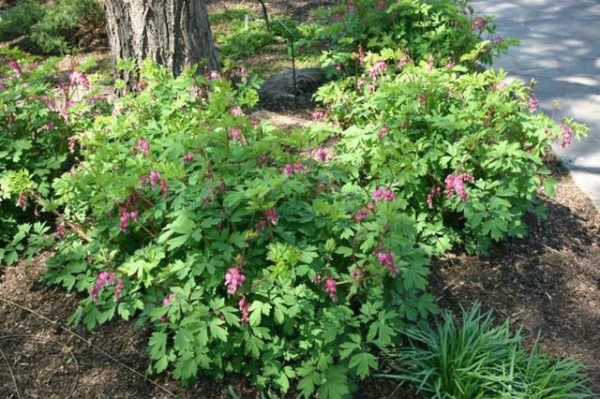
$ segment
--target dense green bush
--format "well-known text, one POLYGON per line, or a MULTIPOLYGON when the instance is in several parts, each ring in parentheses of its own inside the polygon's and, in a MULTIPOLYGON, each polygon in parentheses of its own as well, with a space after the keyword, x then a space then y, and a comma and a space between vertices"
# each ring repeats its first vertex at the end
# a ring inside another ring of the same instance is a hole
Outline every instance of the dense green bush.
POLYGON ((535 112, 536 100, 529 88, 519 81, 505 83, 506 73, 491 71, 468 73, 463 66, 451 65, 436 66, 435 59, 414 64, 403 50, 386 49, 380 53, 364 54, 362 73, 340 82, 335 82, 321 88, 316 97, 328 105, 330 116, 344 127, 336 150, 340 152, 339 162, 345 164, 348 173, 360 181, 377 181, 380 185, 390 187, 403 201, 405 211, 417 218, 420 237, 429 254, 438 255, 459 244, 472 252, 484 252, 492 240, 497 241, 506 237, 522 237, 526 230, 525 215, 536 210, 538 190, 543 187, 552 194, 553 181, 545 178, 548 173, 542 161, 554 138, 567 145, 573 135, 580 136, 587 128, 565 119, 560 126, 545 114, 535 112))
POLYGON ((374 353, 387 346, 409 320, 417 320, 435 309, 432 296, 424 293, 427 273, 425 253, 417 248, 412 218, 401 211, 402 204, 388 189, 373 182, 357 186, 333 162, 325 163, 326 150, 314 150, 315 160, 299 154, 311 146, 306 133, 287 135, 243 115, 242 109, 254 105, 258 96, 253 88, 234 93, 230 83, 214 74, 207 80, 188 71, 174 80, 166 70, 146 64, 142 72, 144 91, 117 101, 115 116, 98 117, 92 129, 77 136, 84 161, 53 184, 58 196, 55 205, 63 209, 63 221, 79 230, 67 228, 49 263, 48 281, 90 293, 72 319, 82 320, 91 328, 118 315, 127 319, 134 315, 155 328, 150 340, 151 370, 161 372, 171 365, 176 378, 188 380, 200 372, 218 376, 235 372, 252 377, 257 386, 273 386, 286 392, 292 379, 306 398, 317 389, 322 397, 340 398, 352 388, 354 379, 364 378, 378 365, 374 353), (369 210, 367 219, 355 217, 362 208, 369 210), (205 98, 193 99, 190 91, 207 93, 205 98))
POLYGON ((30 256, 40 247, 51 242, 47 237, 41 237, 48 229, 44 223, 53 219, 47 214, 40 214, 42 205, 52 197, 52 180, 63 174, 75 160, 72 135, 73 129, 84 127, 86 121, 100 109, 102 101, 89 90, 89 83, 79 71, 72 71, 65 76, 60 89, 52 90, 53 83, 48 78, 57 74, 55 66, 58 60, 39 61, 26 58, 22 61, 11 59, 6 66, 0 67, 0 124, 2 131, 0 138, 0 194, 2 201, 0 212, 0 263, 11 264, 17 261, 21 251, 26 250, 30 256), (26 239, 27 233, 32 233, 28 240, 28 248, 26 239))
MULTIPOLYGON (((553 137, 565 144, 586 129, 568 120, 561 126, 535 111, 536 101, 527 86, 503 83, 503 73, 471 71, 494 55, 494 42, 479 42, 474 18, 462 15, 461 29, 430 46, 411 35, 394 48, 369 28, 337 42, 342 45, 357 37, 364 50, 323 56, 338 65, 343 78, 321 89, 318 97, 328 108, 314 113, 315 125, 306 131, 282 132, 243 114, 257 104, 256 82, 243 81, 235 86, 215 72, 199 75, 191 68, 175 79, 168 71, 148 63, 142 68, 138 91, 116 101, 111 109, 98 107, 94 97, 75 103, 74 90, 87 89, 86 75, 77 72, 62 81, 63 94, 52 99, 44 69, 13 63, 0 87, 0 118, 13 130, 2 144, 3 168, 0 183, 5 200, 54 214, 56 247, 49 261, 45 281, 89 294, 70 320, 93 328, 118 316, 152 328, 149 346, 152 373, 172 369, 174 377, 188 382, 200 373, 219 376, 235 372, 250 377, 258 387, 286 392, 292 385, 303 397, 346 398, 357 382, 378 368, 378 355, 390 348, 401 334, 435 310, 434 298, 427 292, 427 256, 438 255, 459 244, 473 251, 485 251, 490 241, 525 234, 524 215, 535 209, 537 190, 544 185, 542 158, 553 137), (451 45, 467 27, 473 36, 469 46, 451 45), (340 138, 334 149, 321 145, 333 135, 340 138)), ((387 15, 418 18, 420 34, 449 29, 461 2, 419 2, 404 0, 389 5, 387 15)), ((21 225, 18 237, 34 230, 30 242, 47 243, 46 225, 21 225)), ((367 1, 352 3, 348 18, 365 18, 367 1)), ((20 222, 15 205, 6 218, 14 227, 20 222)), ((395 35, 407 21, 391 26, 395 35)), ((25 216, 36 221, 35 212, 25 216)))
POLYGON ((101 2, 97 0, 58 0, 55 4, 46 6, 44 17, 31 28, 31 38, 45 53, 65 53, 85 42, 90 42, 94 38, 104 35, 104 13, 101 2))
POLYGON ((44 14, 44 9, 35 0, 21 0, 14 6, 0 13, 0 41, 8 41, 29 33, 32 26, 34 25, 42 19, 44 14))
POLYGON ((104 14, 101 1, 97 0, 59 0, 45 4, 34 1, 24 0, 18 2, 15 6, 3 12, 0 21, 0 40, 9 40, 27 34, 35 45, 44 52, 52 54, 68 52, 70 49, 79 47, 81 43, 97 39, 104 34, 104 14))
POLYGON ((535 340, 531 350, 525 349, 525 339, 519 330, 512 332, 507 321, 495 327, 491 313, 481 314, 480 307, 476 305, 468 310, 463 310, 461 324, 457 326, 450 312, 444 312, 442 321, 434 324, 411 327, 405 333, 410 345, 400 347, 390 358, 393 371, 383 377, 412 382, 425 397, 435 399, 502 399, 580 399, 594 397, 587 385, 589 379, 583 372, 582 367, 571 359, 561 359, 541 353, 538 348, 539 340, 535 340))
POLYGON ((401 48, 406 56, 417 63, 425 59, 434 58, 438 65, 459 62, 470 68, 478 67, 482 64, 490 64, 493 58, 518 42, 512 39, 503 39, 495 36, 495 26, 490 16, 477 16, 469 5, 470 0, 341 0, 338 6, 316 12, 320 17, 313 30, 303 29, 304 37, 303 43, 309 46, 316 44, 318 48, 328 47, 330 51, 325 58, 327 65, 344 67, 345 72, 354 75, 358 60, 354 53, 359 46, 366 52, 378 52, 386 48, 401 48), (474 53, 478 56, 463 60, 463 55, 474 53))

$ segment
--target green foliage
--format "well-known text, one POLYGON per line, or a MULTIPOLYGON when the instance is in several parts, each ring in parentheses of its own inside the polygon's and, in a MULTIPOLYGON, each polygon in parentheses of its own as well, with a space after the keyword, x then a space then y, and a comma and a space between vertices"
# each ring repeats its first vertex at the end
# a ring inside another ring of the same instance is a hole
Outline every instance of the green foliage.
POLYGON ((79 45, 78 41, 83 39, 87 31, 94 31, 89 35, 96 36, 99 30, 103 35, 103 28, 105 24, 103 11, 101 1, 97 0, 59 0, 53 5, 47 6, 44 17, 36 24, 31 28, 31 38, 45 53, 64 53, 69 51, 73 47, 79 45))
POLYGON ((545 114, 532 112, 530 104, 534 99, 530 88, 517 81, 507 84, 504 72, 489 71, 468 73, 464 66, 440 65, 433 59, 415 64, 400 50, 385 49, 380 53, 368 53, 364 56, 362 74, 322 87, 316 97, 328 105, 330 117, 346 127, 338 144, 339 162, 344 163, 349 174, 361 181, 378 181, 383 186, 391 187, 405 201, 407 213, 415 215, 421 239, 428 253, 438 255, 457 244, 465 245, 469 252, 485 252, 490 243, 508 237, 522 237, 526 231, 524 215, 535 210, 538 191, 541 187, 552 188, 553 182, 543 178, 549 174, 543 163, 543 158, 553 139, 570 140, 570 136, 585 134, 587 128, 565 119, 561 128, 545 114))
POLYGON ((494 398, 546 399, 591 398, 592 394, 587 387, 588 380, 581 368, 573 359, 557 358, 541 353, 538 348, 540 340, 536 339, 531 350, 524 349, 525 340, 520 331, 511 332, 508 320, 498 326, 494 326, 491 313, 481 314, 480 307, 476 305, 462 312, 462 324, 457 327, 450 312, 444 312, 442 321, 435 324, 409 328, 405 333, 410 345, 398 349, 390 355, 394 372, 381 376, 390 378, 413 382, 426 397, 438 399, 448 398, 459 399, 494 398))
MULTIPOLYGON (((520 83, 504 83, 505 74, 478 69, 510 43, 494 41, 488 20, 474 18, 465 1, 399 1, 391 3, 360 0, 348 4, 344 16, 324 26, 287 24, 314 49, 332 46, 322 57, 325 64, 338 67, 339 79, 321 89, 317 96, 334 124, 316 123, 310 129, 284 132, 243 115, 258 102, 256 80, 234 84, 215 73, 204 76, 191 69, 174 79, 167 70, 148 63, 142 67, 139 91, 120 98, 110 110, 89 94, 79 95, 88 84, 85 75, 76 73, 62 79, 63 92, 53 97, 48 77, 52 64, 10 63, 0 91, 0 122, 10 130, 0 140, 0 186, 5 200, 0 217, 6 232, 1 254, 6 262, 16 260, 20 251, 33 251, 50 243, 49 225, 56 217, 56 250, 48 262, 47 282, 89 294, 70 320, 91 328, 120 316, 152 327, 149 343, 150 373, 171 370, 175 378, 188 382, 201 373, 218 377, 233 373, 245 375, 269 392, 296 390, 304 397, 345 398, 378 367, 378 354, 389 350, 408 328, 436 310, 433 296, 427 293, 428 256, 440 255, 459 244, 474 252, 484 252, 493 240, 525 235, 524 215, 535 210, 539 188, 553 189, 542 160, 553 138, 565 145, 587 129, 567 119, 561 126, 535 111, 531 89, 520 83), (340 137, 334 149, 322 148, 331 136, 340 137)), ((513 363, 496 363, 496 378, 478 384, 458 382, 475 395, 496 383, 504 392, 534 396, 544 380, 556 387, 547 370, 558 376, 571 375, 571 362, 554 370, 545 357, 512 351, 513 363), (510 385, 517 368, 527 376, 510 385)), ((438 363, 443 380, 473 376, 469 372, 486 364, 487 357, 463 355, 471 341, 490 358, 505 359, 496 344, 515 347, 521 342, 505 330, 490 330, 488 320, 474 313, 468 323, 473 339, 452 349, 464 367, 438 363)), ((281 26, 266 34, 264 23, 237 11, 212 18, 233 26, 221 43, 223 52, 242 58, 283 40, 281 26)), ((457 342, 452 325, 437 329, 408 329, 413 342, 457 342)), ((59 5, 74 18, 81 11, 71 0, 63 0, 59 5)), ((58 11, 42 31, 55 32, 58 11)), ((133 61, 120 61, 121 69, 133 69, 133 61)), ((408 380, 429 375, 403 374, 408 380)), ((423 354, 418 364, 434 361, 423 354)))
POLYGON ((69 225, 78 227, 59 243, 49 265, 47 281, 91 294, 71 319, 92 328, 115 317, 135 317, 154 326, 149 345, 153 373, 172 368, 175 378, 188 381, 200 373, 219 376, 234 372, 250 376, 258 387, 270 386, 285 392, 294 384, 306 398, 318 391, 323 398, 345 398, 357 380, 367 377, 378 365, 373 353, 388 346, 404 327, 406 321, 415 321, 435 310, 432 296, 426 293, 427 260, 415 241, 414 219, 402 211, 402 200, 373 201, 370 194, 379 186, 374 182, 359 184, 347 178, 335 162, 325 163, 299 155, 317 145, 310 132, 289 135, 241 115, 241 109, 253 106, 258 98, 255 89, 241 84, 235 91, 226 79, 206 79, 189 70, 175 80, 164 70, 147 63, 142 70, 143 91, 118 100, 115 115, 97 117, 93 127, 77 135, 82 162, 53 183, 59 207, 69 225), (354 217, 358 206, 371 208, 369 218, 359 223, 354 217), (387 263, 380 260, 381 253, 390 254, 387 263), (190 92, 205 94, 195 99, 190 92))
POLYGON ((318 12, 319 21, 312 30, 304 30, 309 36, 303 37, 303 43, 308 46, 325 47, 331 49, 326 58, 326 65, 343 64, 347 72, 353 74, 357 59, 351 55, 360 45, 364 51, 378 52, 386 48, 400 48, 407 57, 417 62, 432 56, 439 64, 461 61, 470 68, 478 66, 482 63, 489 65, 494 57, 506 51, 510 45, 517 44, 516 40, 504 40, 494 36, 495 27, 490 16, 480 17, 474 15, 474 10, 469 6, 470 0, 342 0, 337 7, 318 12), (472 53, 477 51, 477 57, 470 60, 462 60, 463 55, 472 53))
POLYGON ((104 35, 104 14, 101 1, 97 0, 59 0, 45 5, 35 1, 25 0, 19 2, 13 7, 2 13, 2 17, 0 21, 0 40, 8 40, 16 38, 22 35, 29 35, 31 39, 43 52, 51 54, 64 53, 79 45, 81 40, 89 39, 98 35, 104 35))
POLYGON ((67 170, 74 161, 75 153, 68 150, 72 129, 83 128, 87 117, 100 110, 101 102, 92 99, 93 93, 87 91, 80 80, 70 78, 74 72, 69 75, 61 90, 52 90, 49 78, 56 77, 56 60, 49 60, 43 63, 30 58, 20 60, 11 60, 0 71, 0 124, 4 128, 0 137, 0 193, 2 200, 0 215, 0 263, 9 264, 16 262, 21 252, 26 250, 26 255, 34 255, 37 251, 52 242, 45 235, 48 229, 44 223, 52 219, 48 213, 39 214, 52 195, 52 181, 67 170))
POLYGON ((31 28, 43 18, 44 14, 44 9, 37 1, 31 0, 20 0, 16 5, 0 13, 0 41, 8 41, 29 33, 31 28))
POLYGON ((265 21, 260 15, 252 15, 249 10, 242 8, 233 8, 209 16, 215 40, 221 54, 225 57, 230 59, 243 60, 250 56, 264 53, 272 50, 274 46, 283 42, 276 32, 268 32, 265 21))

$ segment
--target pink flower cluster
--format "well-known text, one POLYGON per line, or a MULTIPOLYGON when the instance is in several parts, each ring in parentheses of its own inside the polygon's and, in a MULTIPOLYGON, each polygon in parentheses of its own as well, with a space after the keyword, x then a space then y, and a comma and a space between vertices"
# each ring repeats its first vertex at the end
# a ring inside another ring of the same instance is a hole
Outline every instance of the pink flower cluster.
POLYGON ((115 286, 114 291, 114 295, 115 301, 119 300, 119 299, 121 296, 124 285, 124 280, 121 278, 120 278, 115 286))
POLYGON ((127 210, 123 209, 122 211, 121 209, 120 222, 120 229, 123 233, 127 233, 128 231, 129 222, 137 220, 139 216, 139 212, 136 210, 129 212, 127 210))
POLYGON ((410 60, 408 56, 405 55, 401 57, 398 62, 398 67, 401 68, 405 66, 408 62, 410 60))
POLYGON ((56 229, 54 235, 57 240, 60 240, 64 238, 67 234, 67 233, 64 222, 61 222, 56 225, 56 229))
MULTIPOLYGON (((62 106, 59 106, 55 100, 47 96, 43 96, 38 99, 41 101, 51 110, 55 112, 59 112, 60 115, 66 120, 68 119, 69 109, 71 107, 75 104, 75 102, 67 99, 62 106)), ((68 88, 63 86, 63 91, 65 92, 65 96, 68 98, 69 94, 68 93, 68 88)))
POLYGON ((337 300, 337 284, 335 280, 333 278, 329 277, 326 281, 325 279, 324 288, 325 292, 327 292, 332 300, 335 301, 337 300))
POLYGON ((573 131, 571 127, 563 124, 561 127, 562 135, 561 147, 564 148, 570 145, 572 141, 573 133, 573 131))
POLYGON ((229 113, 234 116, 242 116, 245 114, 239 106, 237 106, 230 109, 229 113))
POLYGON ((239 141, 241 137, 241 131, 237 128, 231 128, 230 131, 230 136, 233 140, 237 140, 239 141))
POLYGON ((382 61, 377 61, 373 66, 370 72, 370 76, 374 79, 375 78, 379 75, 386 71, 388 66, 387 66, 386 62, 382 61))
POLYGON ((278 214, 275 208, 271 208, 266 211, 266 218, 267 222, 268 222, 275 226, 278 222, 278 214))
POLYGON ((454 191, 458 195, 463 202, 468 201, 468 195, 465 189, 464 183, 467 182, 474 183, 475 179, 474 179, 473 175, 467 173, 463 173, 458 175, 448 175, 445 180, 446 186, 445 191, 448 198, 452 197, 454 191))
POLYGON ((362 278, 364 274, 363 275, 363 271, 359 268, 358 267, 351 272, 351 276, 356 280, 358 280, 362 278))
POLYGON ((358 223, 361 223, 368 215, 368 214, 374 210, 374 205, 372 204, 368 204, 367 206, 357 211, 354 216, 354 220, 358 223))
POLYGON ((395 264, 393 260, 394 254, 390 252, 383 252, 383 251, 377 253, 377 257, 380 263, 388 269, 390 275, 392 276, 396 276, 398 272, 397 266, 395 264))
POLYGON ((190 152, 191 153, 186 153, 183 157, 183 162, 186 164, 188 164, 194 161, 195 157, 195 154, 190 152))
POLYGON ((257 223, 255 227, 256 231, 259 233, 263 231, 267 224, 267 221, 264 219, 263 219, 258 222, 257 223))
POLYGON ((328 157, 327 150, 326 150, 323 148, 319 148, 315 151, 315 155, 318 160, 322 162, 324 162, 326 161, 328 157))
POLYGON ((24 210, 27 208, 28 204, 28 200, 27 195, 21 192, 18 197, 17 202, 17 206, 24 210))
POLYGON ((227 287, 227 292, 230 294, 234 294, 243 283, 247 277, 242 273, 240 268, 236 267, 230 267, 227 271, 225 275, 225 284, 227 287))
POLYGON ((245 297, 242 297, 239 302, 238 305, 242 316, 241 319, 242 324, 247 324, 249 320, 249 308, 250 304, 248 302, 245 297))
POLYGON ((433 201, 436 196, 440 194, 442 190, 441 187, 432 187, 429 192, 427 196, 427 204, 429 209, 433 209, 433 201))
POLYGON ((45 131, 50 131, 55 129, 56 126, 55 125, 54 121, 50 121, 41 129, 45 131))
MULTIPOLYGON (((90 290, 90 294, 94 302, 98 301, 100 293, 106 285, 113 285, 115 282, 115 273, 111 272, 101 272, 98 276, 94 284, 90 290)), ((123 280, 119 279, 115 287, 114 296, 115 302, 120 298, 124 284, 123 280)))
POLYGON ((143 91, 147 88, 148 84, 148 82, 143 80, 139 80, 141 81, 138 81, 136 87, 138 92, 142 92, 143 91))
POLYGON ((76 71, 72 71, 69 75, 69 80, 71 85, 81 85, 85 90, 89 90, 90 89, 90 85, 87 76, 83 73, 76 71))
POLYGON ((385 126, 382 126, 379 130, 377 134, 377 139, 380 140, 389 133, 389 128, 385 126))
MULTIPOLYGON (((169 306, 171 303, 173 298, 173 294, 169 294, 165 296, 162 301, 162 306, 169 306)), ((161 322, 166 323, 167 321, 167 317, 166 315, 162 315, 160 319, 161 322)))
POLYGON ((327 115, 327 113, 325 110, 321 109, 316 109, 312 114, 312 120, 314 121, 318 121, 326 119, 327 115))
POLYGON ((482 17, 478 17, 474 19, 472 23, 472 28, 474 29, 478 29, 480 30, 486 27, 487 23, 486 19, 482 17))
POLYGON ((9 60, 8 65, 9 68, 18 76, 20 76, 22 73, 22 69, 18 61, 14 60, 9 60))
POLYGON ((140 182, 143 187, 147 185, 149 180, 151 188, 154 189, 158 186, 160 187, 162 198, 166 199, 168 195, 168 185, 165 179, 163 179, 159 172, 151 171, 148 178, 144 174, 140 178, 140 182))
POLYGON ((532 112, 532 114, 536 112, 539 104, 539 100, 535 97, 534 96, 530 96, 528 100, 528 107, 531 114, 532 112))
POLYGON ((359 210, 358 210, 354 216, 354 220, 358 223, 361 223, 368 215, 368 210, 364 208, 359 210))
POLYGON ((359 44, 358 56, 359 64, 362 66, 364 63, 365 54, 363 49, 361 44, 360 46, 359 44))
POLYGON ((149 142, 145 139, 141 138, 135 144, 133 152, 134 154, 139 153, 143 154, 145 156, 149 154, 150 148, 149 142))
POLYGON ((323 276, 320 274, 316 274, 312 279, 313 284, 318 284, 323 283, 323 290, 328 293, 330 297, 333 301, 337 301, 337 284, 335 280, 331 277, 327 278, 328 279, 323 280, 323 276))
POLYGON ((388 188, 384 187, 385 188, 380 188, 375 190, 372 197, 373 201, 378 202, 385 200, 390 201, 394 201, 395 197, 394 193, 388 188))
POLYGON ((297 173, 305 173, 306 171, 306 166, 300 162, 296 162, 293 164, 286 164, 281 170, 281 172, 289 176, 290 175, 297 173))

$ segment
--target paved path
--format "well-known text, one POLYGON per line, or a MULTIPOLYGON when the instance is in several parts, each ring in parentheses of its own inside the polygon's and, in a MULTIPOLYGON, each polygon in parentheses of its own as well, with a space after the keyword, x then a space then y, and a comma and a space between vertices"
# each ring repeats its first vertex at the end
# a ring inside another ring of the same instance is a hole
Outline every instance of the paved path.
POLYGON ((527 82, 534 78, 539 82, 533 92, 539 98, 541 108, 547 112, 552 112, 552 103, 555 99, 560 103, 559 120, 563 115, 571 116, 578 122, 586 123, 590 129, 589 139, 573 143, 567 150, 555 149, 570 171, 576 184, 591 197, 596 206, 600 209, 600 0, 476 0, 471 3, 477 14, 488 14, 496 17, 498 36, 521 39, 521 46, 512 48, 509 54, 498 59, 494 65, 527 82))

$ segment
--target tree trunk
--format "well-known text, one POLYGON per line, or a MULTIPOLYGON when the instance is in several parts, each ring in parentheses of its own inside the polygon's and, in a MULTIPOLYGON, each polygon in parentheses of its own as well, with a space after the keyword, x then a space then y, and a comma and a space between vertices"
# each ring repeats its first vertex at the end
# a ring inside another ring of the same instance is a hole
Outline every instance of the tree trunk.
MULTIPOLYGON (((220 71, 220 68, 213 42, 206 9, 205 0, 104 0, 108 34, 113 60, 133 58, 139 67, 144 59, 148 58, 170 69, 175 76, 179 75, 187 65, 197 64, 210 70, 220 71)), ((131 89, 135 84, 133 76, 121 76, 131 89)))

